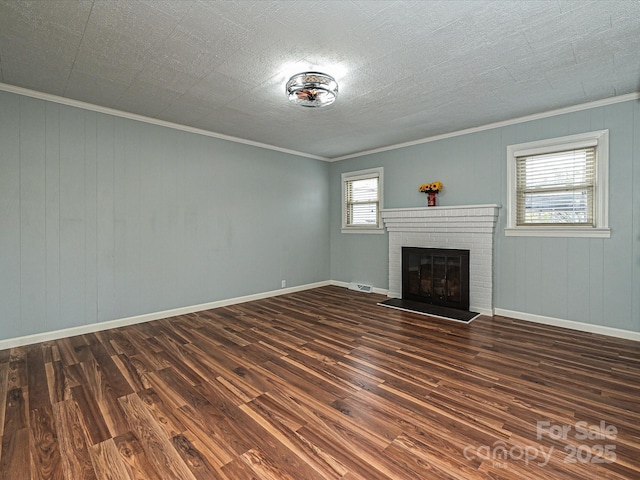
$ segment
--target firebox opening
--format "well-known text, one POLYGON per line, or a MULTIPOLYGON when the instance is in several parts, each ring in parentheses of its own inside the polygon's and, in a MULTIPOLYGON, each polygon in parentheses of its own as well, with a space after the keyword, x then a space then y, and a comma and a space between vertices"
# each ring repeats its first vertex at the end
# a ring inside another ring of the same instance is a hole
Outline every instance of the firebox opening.
POLYGON ((408 247, 402 247, 402 299, 391 299, 380 303, 382 305, 423 314, 447 318, 465 322, 469 322, 480 314, 469 311, 469 250, 408 247))
POLYGON ((469 250, 402 247, 402 299, 410 300, 469 311, 469 250))

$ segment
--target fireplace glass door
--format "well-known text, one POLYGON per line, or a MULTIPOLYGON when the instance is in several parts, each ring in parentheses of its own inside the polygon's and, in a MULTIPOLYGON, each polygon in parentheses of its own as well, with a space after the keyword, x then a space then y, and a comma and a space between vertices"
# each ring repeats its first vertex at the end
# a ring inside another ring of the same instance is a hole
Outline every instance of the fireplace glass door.
POLYGON ((403 247, 402 252, 403 284, 403 299, 420 301, 432 304, 468 310, 469 306, 469 250, 437 249, 410 247, 403 247))

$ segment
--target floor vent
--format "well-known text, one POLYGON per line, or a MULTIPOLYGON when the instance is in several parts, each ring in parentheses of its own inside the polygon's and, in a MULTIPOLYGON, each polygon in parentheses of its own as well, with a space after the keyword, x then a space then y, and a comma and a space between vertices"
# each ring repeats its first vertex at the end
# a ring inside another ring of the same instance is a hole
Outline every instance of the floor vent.
POLYGON ((370 285, 355 283, 354 284, 353 282, 349 284, 349 289, 363 292, 370 293, 373 291, 373 287, 370 285))

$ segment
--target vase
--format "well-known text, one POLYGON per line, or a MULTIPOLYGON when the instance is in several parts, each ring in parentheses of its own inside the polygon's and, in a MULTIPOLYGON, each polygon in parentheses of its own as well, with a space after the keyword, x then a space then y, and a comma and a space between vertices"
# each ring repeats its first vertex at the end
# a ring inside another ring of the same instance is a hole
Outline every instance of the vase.
POLYGON ((436 205, 436 196, 437 196, 436 192, 428 192, 427 197, 427 203, 429 207, 437 206, 436 205))

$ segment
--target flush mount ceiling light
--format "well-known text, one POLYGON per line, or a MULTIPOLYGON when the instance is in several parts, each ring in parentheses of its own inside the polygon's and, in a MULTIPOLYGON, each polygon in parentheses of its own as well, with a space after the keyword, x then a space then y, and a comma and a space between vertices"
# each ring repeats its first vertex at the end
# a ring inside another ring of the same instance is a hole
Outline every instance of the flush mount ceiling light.
POLYGON ((304 107, 321 107, 329 105, 333 103, 337 97, 338 91, 338 84, 334 78, 326 74, 318 72, 303 72, 292 76, 288 81, 286 85, 286 94, 291 102, 304 107))

